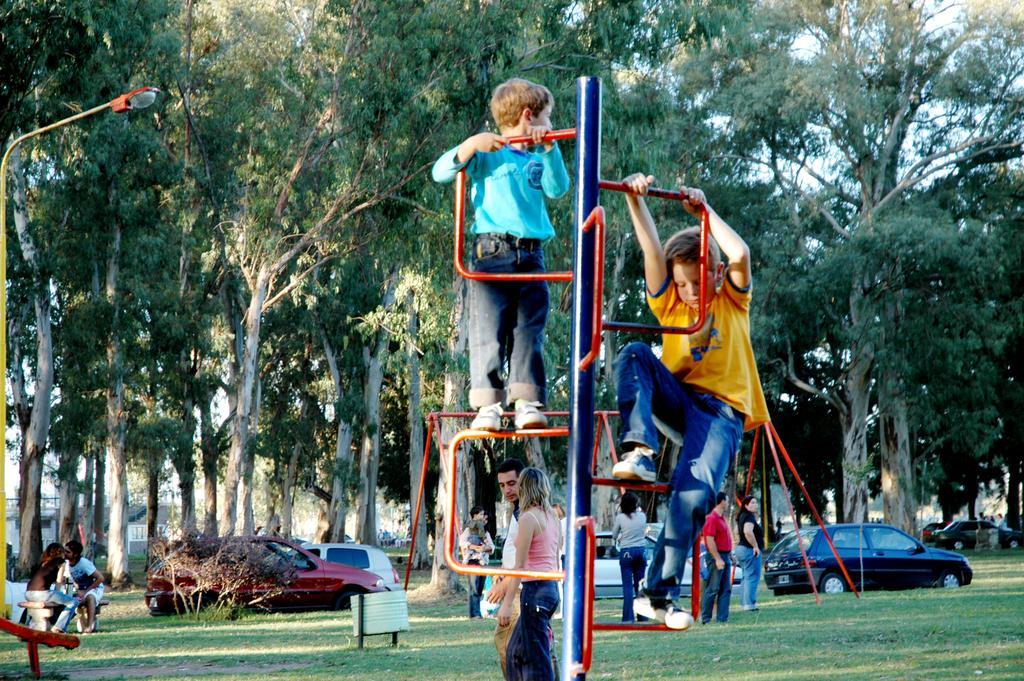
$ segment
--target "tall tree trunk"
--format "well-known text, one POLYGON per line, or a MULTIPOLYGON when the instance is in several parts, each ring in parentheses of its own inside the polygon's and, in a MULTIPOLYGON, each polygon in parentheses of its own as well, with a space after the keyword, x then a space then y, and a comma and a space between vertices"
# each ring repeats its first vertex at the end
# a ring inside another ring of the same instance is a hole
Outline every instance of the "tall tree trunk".
POLYGON ((59 489, 59 502, 60 514, 58 540, 63 544, 77 536, 78 509, 78 500, 80 491, 77 471, 80 454, 76 451, 67 451, 60 454, 60 465, 58 469, 59 489))
MULTIPOLYGON (((292 530, 295 485, 297 480, 300 458, 303 446, 302 438, 297 436, 293 444, 291 455, 287 464, 281 492, 281 532, 286 536, 291 536, 292 530)), ((304 393, 300 405, 299 421, 305 421, 308 415, 310 404, 310 396, 304 393)))
POLYGON ((318 323, 318 329, 335 390, 334 412, 337 423, 336 443, 334 461, 331 474, 331 500, 327 509, 329 541, 334 542, 344 541, 348 506, 348 483, 351 472, 353 434, 351 422, 346 417, 341 407, 344 396, 344 386, 335 351, 322 324, 318 323))
POLYGON ((235 396, 235 409, 231 424, 231 440, 220 508, 219 524, 221 533, 227 536, 235 533, 238 490, 248 447, 249 425, 254 394, 263 306, 269 288, 270 274, 262 269, 255 280, 251 299, 243 322, 244 334, 244 346, 237 379, 233 389, 235 396))
MULTIPOLYGON (((612 251, 615 255, 610 275, 606 272, 604 311, 605 319, 618 319, 619 303, 619 294, 621 287, 622 274, 625 267, 626 255, 629 250, 626 246, 628 236, 626 231, 620 230, 616 236, 612 251)), ((614 364, 616 357, 617 343, 617 336, 613 333, 605 333, 603 339, 604 362, 603 369, 604 379, 615 394, 616 386, 614 372, 614 364)))
MULTIPOLYGON (((421 373, 418 346, 418 315, 415 302, 415 295, 411 290, 406 297, 407 323, 407 336, 408 340, 407 353, 409 384, 408 424, 410 433, 409 452, 410 501, 409 517, 411 522, 414 517, 418 500, 414 496, 419 488, 420 478, 424 455, 424 442, 423 419, 421 404, 421 373)), ((420 569, 426 566, 429 560, 427 541, 426 514, 421 513, 415 531, 416 541, 411 552, 411 564, 413 569, 420 569)))
POLYGON ((147 477, 146 526, 147 530, 146 565, 149 566, 149 547, 158 537, 159 497, 160 490, 159 477, 159 464, 152 460, 147 468, 147 477))
POLYGON ((95 458, 88 452, 85 458, 85 474, 82 482, 83 490, 83 501, 81 509, 81 525, 80 540, 83 544, 83 555, 91 560, 94 554, 92 548, 94 537, 93 519, 94 515, 94 492, 95 458))
POLYGON ((1007 501, 1007 513, 1005 518, 1009 527, 1016 529, 1021 529, 1021 499, 1022 482, 1024 482, 1024 458, 1019 451, 1007 457, 1008 478, 1007 501))
MULTIPOLYGON (((254 517, 253 502, 255 453, 251 447, 246 447, 244 453, 244 459, 239 489, 239 496, 240 504, 238 525, 240 534, 248 536, 254 534, 254 517)), ((249 442, 257 436, 262 388, 262 378, 257 374, 255 381, 255 394, 250 417, 249 442)))
MULTIPOLYGON (((363 353, 365 371, 364 394, 364 426, 360 451, 359 474, 359 488, 357 498, 357 541, 372 545, 377 544, 377 523, 376 500, 380 445, 380 394, 383 382, 383 359, 391 336, 383 326, 378 332, 376 343, 372 351, 364 346, 363 353)), ((388 277, 381 307, 387 311, 395 305, 396 272, 388 277)))
POLYGON ((124 410, 124 376, 123 353, 120 335, 120 300, 117 288, 122 231, 120 223, 115 219, 113 226, 111 253, 108 260, 105 293, 108 303, 112 309, 112 322, 106 351, 108 375, 111 382, 107 390, 106 409, 106 446, 110 480, 110 509, 108 539, 108 571, 110 582, 114 587, 124 587, 131 584, 128 562, 128 491, 125 448, 126 420, 124 410))
POLYGON ((204 480, 204 511, 203 534, 207 536, 217 536, 217 500, 218 448, 216 432, 213 424, 211 411, 213 396, 212 390, 207 390, 201 395, 199 404, 200 414, 200 433, 201 464, 204 480))
POLYGON ((193 443, 195 435, 196 423, 194 402, 191 393, 193 389, 189 388, 183 404, 183 431, 188 434, 189 447, 172 458, 178 478, 178 484, 181 501, 181 511, 180 526, 183 531, 190 534, 196 530, 195 495, 195 488, 196 466, 193 443))
POLYGON ((107 509, 106 484, 106 457, 105 448, 101 448, 94 453, 95 459, 95 469, 93 521, 93 530, 94 534, 91 540, 97 543, 107 546, 106 521, 108 516, 107 509))
MULTIPOLYGON (((446 525, 449 511, 446 502, 451 485, 458 485, 458 480, 444 463, 447 454, 446 449, 457 429, 450 419, 441 424, 441 464, 435 504, 434 553, 431 580, 432 587, 443 592, 461 592, 459 575, 446 567, 444 548, 446 540, 446 525)), ((455 282, 455 302, 452 313, 452 319, 455 330, 448 342, 449 367, 444 376, 444 411, 459 411, 462 406, 462 399, 466 393, 466 377, 457 367, 457 359, 465 355, 468 341, 466 312, 465 307, 466 285, 464 279, 458 278, 455 282)), ((465 495, 465 489, 457 489, 457 494, 465 495)))
POLYGON ((906 401, 899 388, 901 380, 892 369, 883 372, 879 397, 879 428, 881 451, 881 481, 884 521, 912 535, 916 534, 915 517, 914 471, 910 447, 909 423, 906 401))
MULTIPOLYGON (((33 291, 32 299, 35 316, 36 354, 35 379, 32 394, 32 406, 27 429, 23 430, 22 455, 19 498, 19 554, 17 569, 20 574, 26 574, 39 559, 42 552, 40 509, 43 458, 49 434, 51 401, 54 373, 53 348, 51 326, 50 280, 41 275, 39 256, 29 232, 27 193, 19 149, 10 155, 10 167, 14 182, 13 209, 15 226, 22 255, 32 274, 33 291)), ((27 399, 21 403, 27 406, 27 399)))
POLYGON ((867 436, 867 419, 870 403, 870 389, 867 373, 856 366, 850 368, 846 379, 847 409, 839 415, 843 442, 843 503, 842 512, 843 522, 854 523, 867 521, 868 489, 867 485, 871 467, 868 459, 867 436))

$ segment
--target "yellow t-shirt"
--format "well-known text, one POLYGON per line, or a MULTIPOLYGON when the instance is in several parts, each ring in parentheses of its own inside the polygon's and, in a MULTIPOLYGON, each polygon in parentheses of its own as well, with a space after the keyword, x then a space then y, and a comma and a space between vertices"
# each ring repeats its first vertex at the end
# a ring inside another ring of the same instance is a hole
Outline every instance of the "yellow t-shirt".
MULTIPOLYGON (((769 420, 767 409, 750 340, 749 307, 752 295, 749 287, 744 291, 738 290, 727 277, 710 303, 704 328, 693 335, 663 334, 663 350, 661 361, 677 378, 700 392, 711 394, 745 415, 744 429, 749 430, 769 420)), ((659 293, 647 296, 648 305, 662 326, 686 327, 694 323, 699 315, 679 298, 670 276, 659 293)))

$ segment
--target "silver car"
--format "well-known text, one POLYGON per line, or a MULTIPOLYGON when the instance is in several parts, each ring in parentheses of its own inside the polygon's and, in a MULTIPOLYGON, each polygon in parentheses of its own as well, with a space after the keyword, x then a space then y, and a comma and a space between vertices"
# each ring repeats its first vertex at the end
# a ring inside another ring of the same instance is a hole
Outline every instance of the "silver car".
MULTIPOLYGON (((611 539, 611 532, 596 532, 597 550, 595 564, 595 595, 596 599, 609 598, 622 598, 622 582, 617 549, 611 539)), ((657 538, 661 530, 661 523, 653 523, 647 526, 645 534, 646 545, 645 554, 649 563, 652 557, 657 538)), ((688 557, 680 589, 679 597, 689 597, 692 584, 692 559, 688 557)), ((742 584, 742 570, 734 561, 733 585, 742 584)), ((702 544, 701 551, 702 557, 706 550, 702 544)))

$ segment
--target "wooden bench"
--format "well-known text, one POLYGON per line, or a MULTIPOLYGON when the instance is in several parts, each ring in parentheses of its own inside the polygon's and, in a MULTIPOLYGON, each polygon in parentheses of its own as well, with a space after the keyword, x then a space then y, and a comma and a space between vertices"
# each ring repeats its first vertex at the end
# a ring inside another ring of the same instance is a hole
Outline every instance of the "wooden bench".
POLYGON ((392 646, 398 646, 398 631, 409 631, 408 608, 405 590, 360 594, 353 601, 353 633, 357 637, 358 647, 362 649, 365 636, 385 634, 392 634, 392 646))
POLYGON ((0 630, 18 637, 26 643, 28 652, 30 669, 35 678, 40 678, 41 674, 38 652, 38 648, 40 644, 50 647, 63 647, 70 650, 79 646, 79 640, 76 636, 46 631, 40 631, 8 621, 5 617, 0 616, 0 630))
MULTIPOLYGON (((46 631, 51 628, 56 618, 65 609, 62 605, 35 601, 19 602, 18 606, 24 608, 29 619, 29 625, 31 629, 39 631, 46 631)), ((85 614, 84 604, 80 604, 76 613, 79 631, 83 630, 85 614)), ((99 617, 102 607, 110 604, 108 600, 98 602, 96 609, 96 631, 98 631, 99 617)))

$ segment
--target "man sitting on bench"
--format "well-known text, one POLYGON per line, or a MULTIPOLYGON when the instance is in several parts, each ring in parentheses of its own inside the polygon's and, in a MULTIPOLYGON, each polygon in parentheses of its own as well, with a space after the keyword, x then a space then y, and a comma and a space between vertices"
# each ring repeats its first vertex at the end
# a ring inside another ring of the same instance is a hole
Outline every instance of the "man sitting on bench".
POLYGON ((87 634, 96 631, 96 618, 98 609, 104 593, 104 577, 96 568, 93 562, 82 556, 83 546, 78 540, 72 540, 66 543, 67 560, 70 567, 70 575, 76 584, 78 589, 76 596, 85 608, 86 620, 84 625, 81 629, 81 633, 87 634))

